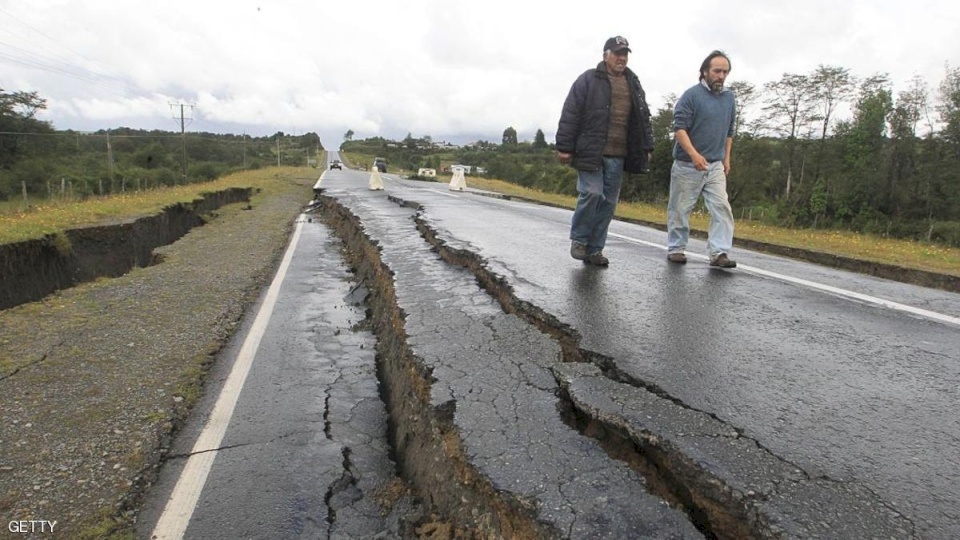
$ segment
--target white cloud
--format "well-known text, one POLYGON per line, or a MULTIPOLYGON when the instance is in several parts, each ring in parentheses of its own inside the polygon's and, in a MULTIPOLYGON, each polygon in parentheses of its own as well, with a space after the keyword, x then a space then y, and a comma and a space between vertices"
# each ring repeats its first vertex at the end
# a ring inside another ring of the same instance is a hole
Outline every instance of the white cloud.
POLYGON ((539 128, 552 140, 563 99, 576 75, 598 63, 605 38, 621 33, 631 41, 630 67, 640 75, 654 110, 663 104, 663 95, 679 93, 695 82, 700 60, 713 48, 724 48, 733 58, 732 80, 746 80, 759 87, 786 72, 807 74, 821 64, 847 67, 858 77, 886 71, 900 88, 920 74, 934 90, 944 75, 944 64, 960 65, 960 38, 954 28, 958 10, 947 0, 924 0, 911 2, 810 0, 800 3, 751 0, 626 3, 594 6, 568 0, 545 3, 522 0, 463 3, 438 0, 326 2, 296 0, 182 1, 35 0, 31 3, 0 0, 0 61, 4 70, 3 89, 35 91, 49 102, 44 117, 60 129, 102 129, 121 126, 176 130, 169 103, 194 104, 191 130, 244 132, 256 134, 319 132, 326 146, 336 146, 349 128, 359 137, 378 135, 394 138, 429 135, 438 140, 499 139, 507 125, 517 129, 521 138, 530 140, 539 128))

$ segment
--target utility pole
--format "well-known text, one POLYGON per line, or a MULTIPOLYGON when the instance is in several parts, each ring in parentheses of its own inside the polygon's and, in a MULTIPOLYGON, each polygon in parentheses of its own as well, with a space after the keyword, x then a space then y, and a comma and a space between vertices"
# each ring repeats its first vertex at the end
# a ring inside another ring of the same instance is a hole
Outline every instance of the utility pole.
POLYGON ((185 128, 184 113, 184 105, 180 103, 180 116, 181 128, 182 150, 182 182, 185 186, 187 183, 187 176, 186 153, 185 128))
POLYGON ((185 128, 186 124, 185 107, 194 107, 191 105, 186 105, 181 103, 175 104, 170 103, 171 107, 178 106, 179 108, 179 118, 181 130, 182 148, 182 157, 181 161, 182 169, 182 184, 187 185, 187 162, 186 147, 185 128))
MULTIPOLYGON (((106 132, 106 138, 107 154, 109 173, 111 193, 113 193, 114 189, 114 160, 110 138, 109 129, 106 132)), ((103 195, 103 191, 101 186, 101 191, 100 195, 103 195)))

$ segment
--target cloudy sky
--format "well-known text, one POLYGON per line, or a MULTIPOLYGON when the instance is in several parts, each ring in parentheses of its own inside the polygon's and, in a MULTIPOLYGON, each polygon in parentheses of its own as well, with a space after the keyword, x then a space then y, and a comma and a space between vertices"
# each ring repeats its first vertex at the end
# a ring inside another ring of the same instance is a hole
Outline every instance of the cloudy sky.
POLYGON ((788 73, 810 74, 820 64, 847 68, 858 78, 888 72, 895 91, 904 90, 915 75, 925 80, 933 96, 948 67, 960 67, 960 9, 953 0, 754 0, 616 1, 612 2, 505 0, 310 0, 0 0, 0 87, 5 91, 34 91, 48 102, 41 116, 57 129, 95 130, 123 127, 180 131, 178 103, 187 105, 188 131, 259 135, 319 133, 325 148, 337 148, 347 130, 354 130, 356 138, 422 136, 454 142, 499 141, 506 126, 515 127, 521 140, 531 140, 538 128, 552 141, 563 100, 575 76, 600 61, 605 38, 623 34, 632 46, 629 67, 638 73, 654 110, 696 81, 698 65, 710 50, 720 47, 732 57, 733 69, 727 83, 738 80, 761 86, 788 73))

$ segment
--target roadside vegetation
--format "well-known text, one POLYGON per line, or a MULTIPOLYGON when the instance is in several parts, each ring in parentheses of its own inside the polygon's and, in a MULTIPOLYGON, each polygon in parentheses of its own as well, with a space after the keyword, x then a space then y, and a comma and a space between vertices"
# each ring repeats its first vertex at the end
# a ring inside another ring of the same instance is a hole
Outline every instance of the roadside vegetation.
POLYGON ((0 212, 7 214, 18 211, 28 213, 40 208, 49 208, 53 203, 72 202, 117 195, 139 197, 142 192, 212 181, 230 173, 272 166, 318 167, 322 160, 323 148, 316 132, 293 136, 279 132, 267 137, 197 132, 176 132, 119 128, 87 132, 56 130, 51 124, 36 119, 37 112, 46 108, 46 101, 34 92, 6 91, 0 87, 0 212))

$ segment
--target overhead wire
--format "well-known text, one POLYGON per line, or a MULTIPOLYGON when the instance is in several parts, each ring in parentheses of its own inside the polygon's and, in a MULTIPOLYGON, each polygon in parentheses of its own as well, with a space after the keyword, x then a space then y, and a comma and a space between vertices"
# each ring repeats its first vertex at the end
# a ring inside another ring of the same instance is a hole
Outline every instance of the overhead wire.
MULTIPOLYGON (((22 41, 28 41, 48 54, 28 50, 16 45, 0 40, 0 60, 30 68, 37 69, 83 81, 115 94, 126 97, 130 94, 152 95, 157 93, 138 86, 128 79, 114 75, 102 73, 71 61, 43 47, 40 40, 29 39, 15 32, 13 25, 5 24, 0 26, 4 33, 22 41)), ((88 65, 94 63, 59 40, 54 39, 0 6, 0 13, 24 28, 58 47, 88 65)))

